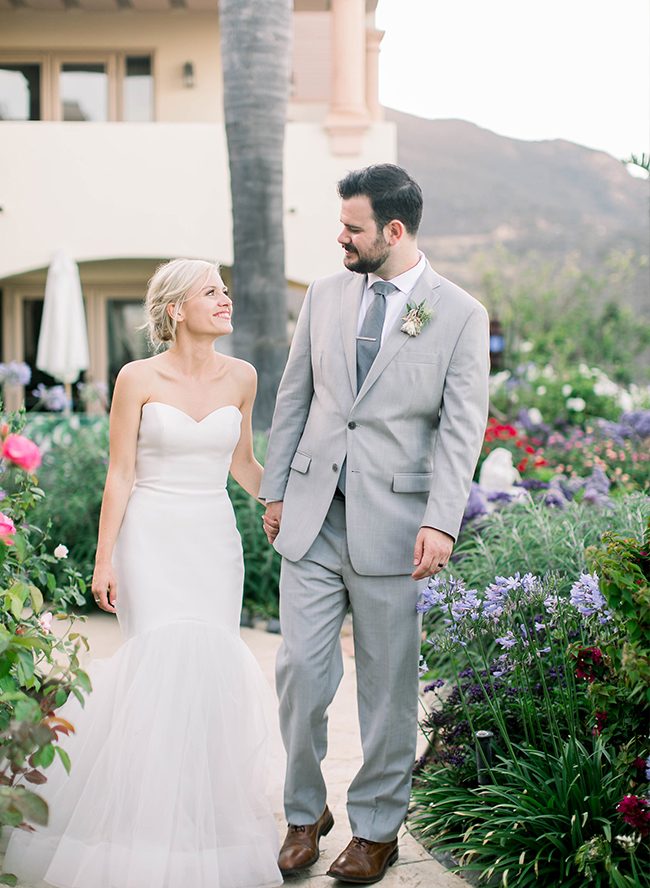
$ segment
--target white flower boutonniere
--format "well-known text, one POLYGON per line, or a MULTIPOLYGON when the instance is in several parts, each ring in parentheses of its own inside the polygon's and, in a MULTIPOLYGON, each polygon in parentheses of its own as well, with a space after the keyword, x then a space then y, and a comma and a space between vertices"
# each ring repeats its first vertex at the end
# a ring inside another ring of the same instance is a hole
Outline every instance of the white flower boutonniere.
POLYGON ((425 301, 413 306, 407 303, 407 313, 402 319, 404 322, 400 330, 410 336, 418 336, 422 328, 433 316, 433 311, 425 307, 425 301))

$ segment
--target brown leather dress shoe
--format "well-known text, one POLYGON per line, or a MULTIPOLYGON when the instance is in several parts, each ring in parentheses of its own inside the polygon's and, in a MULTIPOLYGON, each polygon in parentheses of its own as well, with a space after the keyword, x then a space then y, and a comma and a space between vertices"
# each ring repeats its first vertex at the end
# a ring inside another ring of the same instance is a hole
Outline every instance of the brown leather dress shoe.
POLYGON ((388 869, 398 858, 398 839, 386 843, 375 842, 354 836, 348 846, 329 868, 326 874, 342 881, 358 884, 370 884, 380 881, 388 869))
POLYGON ((319 857, 319 841, 320 837, 328 834, 334 825, 334 819, 327 805, 322 815, 315 824, 303 825, 297 825, 289 824, 286 837, 279 854, 278 865, 283 876, 290 875, 306 869, 316 863, 319 857))

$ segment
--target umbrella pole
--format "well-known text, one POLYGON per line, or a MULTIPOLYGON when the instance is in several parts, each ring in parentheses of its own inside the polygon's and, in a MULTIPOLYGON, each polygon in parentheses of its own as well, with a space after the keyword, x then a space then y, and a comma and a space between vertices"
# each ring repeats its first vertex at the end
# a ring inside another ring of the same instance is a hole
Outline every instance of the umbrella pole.
POLYGON ((69 415, 72 411, 72 383, 64 383, 64 387, 66 395, 68 399, 68 406, 66 406, 63 412, 64 414, 69 415))

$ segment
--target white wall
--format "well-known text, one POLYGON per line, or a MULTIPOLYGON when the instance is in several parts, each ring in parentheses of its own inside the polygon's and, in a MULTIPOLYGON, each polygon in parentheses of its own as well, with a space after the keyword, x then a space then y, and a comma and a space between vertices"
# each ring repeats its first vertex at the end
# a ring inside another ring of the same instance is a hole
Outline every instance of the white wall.
POLYGON ((213 258, 229 265, 232 260, 230 200, 225 131, 220 124, 164 124, 24 123, 2 122, 0 130, 0 278, 47 265, 58 247, 65 247, 77 261, 94 259, 181 256, 213 258))
MULTIPOLYGON (((214 259, 226 265, 232 264, 231 214, 225 129, 221 124, 165 123, 148 124, 1 122, 0 131, 0 278, 47 266, 58 248, 63 246, 78 262, 96 259, 190 256, 214 259)), ((348 171, 374 162, 395 160, 396 134, 393 123, 373 124, 365 138, 363 154, 351 158, 331 155, 328 134, 319 123, 292 123, 287 126, 285 158, 285 210, 286 270, 288 279, 305 284, 318 276, 341 269, 341 247, 335 242, 340 229, 336 182, 348 171)))

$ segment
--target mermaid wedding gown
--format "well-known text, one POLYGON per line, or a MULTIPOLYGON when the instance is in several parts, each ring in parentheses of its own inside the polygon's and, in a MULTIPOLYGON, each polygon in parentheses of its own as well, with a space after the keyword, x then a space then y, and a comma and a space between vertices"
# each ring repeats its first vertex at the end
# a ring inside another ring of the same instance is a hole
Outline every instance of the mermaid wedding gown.
POLYGON ((198 423, 182 411, 157 401, 144 404, 138 442, 135 483, 118 537, 113 560, 118 580, 117 609, 125 643, 110 660, 96 661, 89 668, 94 688, 83 710, 73 698, 59 712, 76 727, 76 735, 65 744, 73 764, 69 778, 60 765, 47 769, 48 783, 37 790, 50 804, 50 825, 31 834, 14 829, 5 860, 5 871, 19 875, 19 884, 65 888, 263 888, 283 883, 277 864, 278 837, 265 790, 268 685, 253 656, 239 635, 243 572, 241 544, 225 485, 233 451, 240 436, 241 413, 234 405, 218 409, 198 423))

